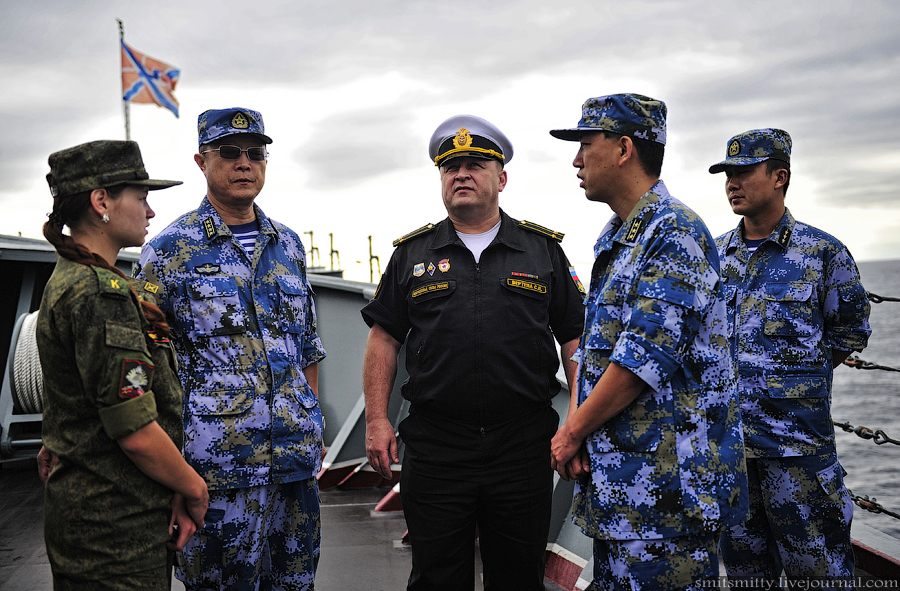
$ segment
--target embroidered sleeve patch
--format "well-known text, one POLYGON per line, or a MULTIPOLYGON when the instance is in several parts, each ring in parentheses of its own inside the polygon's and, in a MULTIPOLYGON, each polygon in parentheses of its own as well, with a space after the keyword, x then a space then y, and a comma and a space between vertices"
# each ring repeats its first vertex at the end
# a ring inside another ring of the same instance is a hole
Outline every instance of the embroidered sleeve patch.
POLYGON ((119 397, 125 399, 135 398, 144 394, 148 390, 154 368, 152 365, 138 360, 125 359, 123 362, 119 390, 119 397))
POLYGON ((582 283, 579 279, 576 272, 574 266, 570 266, 568 269, 574 283, 579 292, 582 296, 586 295, 585 289, 582 283))

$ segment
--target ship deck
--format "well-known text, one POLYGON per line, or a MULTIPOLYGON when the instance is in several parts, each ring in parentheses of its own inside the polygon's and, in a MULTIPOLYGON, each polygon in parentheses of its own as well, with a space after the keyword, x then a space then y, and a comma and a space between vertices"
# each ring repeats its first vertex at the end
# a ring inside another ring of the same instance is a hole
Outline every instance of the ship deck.
MULTIPOLYGON (((362 591, 397 591, 405 588, 410 568, 410 549, 400 542, 406 528, 402 512, 374 513, 375 505, 391 490, 386 488, 345 489, 331 488, 321 492, 322 540, 321 555, 316 578, 316 587, 321 590, 362 591)), ((43 494, 33 458, 5 464, 0 467, 0 591, 45 591, 52 588, 52 578, 43 541, 43 494)), ((476 589, 483 589, 480 582, 480 563, 476 550, 476 589)), ((559 587, 549 580, 545 582, 547 591, 560 591, 559 587)), ((173 579, 173 590, 183 590, 181 583, 173 579)))

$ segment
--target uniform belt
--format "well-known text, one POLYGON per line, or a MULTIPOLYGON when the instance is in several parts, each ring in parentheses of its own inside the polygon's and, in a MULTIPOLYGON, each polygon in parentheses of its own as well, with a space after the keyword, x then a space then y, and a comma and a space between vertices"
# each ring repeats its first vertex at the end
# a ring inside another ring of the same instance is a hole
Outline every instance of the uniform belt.
POLYGON ((456 413, 436 408, 432 405, 411 405, 408 413, 434 420, 446 420, 458 423, 477 425, 493 425, 503 423, 526 416, 544 411, 551 407, 550 400, 538 402, 527 402, 517 406, 513 409, 507 409, 484 413, 477 412, 465 413, 456 413))

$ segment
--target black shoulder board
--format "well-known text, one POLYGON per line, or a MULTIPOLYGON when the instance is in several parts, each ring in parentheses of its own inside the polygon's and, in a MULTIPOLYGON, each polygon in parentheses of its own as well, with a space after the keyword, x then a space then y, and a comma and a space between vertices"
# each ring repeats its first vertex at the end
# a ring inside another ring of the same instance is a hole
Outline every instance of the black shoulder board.
POLYGON ((393 241, 393 246, 395 247, 404 242, 410 239, 420 235, 424 234, 433 230, 436 226, 430 223, 409 233, 393 241))
POLYGON ((540 234, 553 239, 559 242, 563 241, 564 233, 554 231, 534 223, 523 220, 519 222, 519 226, 524 229, 540 234))

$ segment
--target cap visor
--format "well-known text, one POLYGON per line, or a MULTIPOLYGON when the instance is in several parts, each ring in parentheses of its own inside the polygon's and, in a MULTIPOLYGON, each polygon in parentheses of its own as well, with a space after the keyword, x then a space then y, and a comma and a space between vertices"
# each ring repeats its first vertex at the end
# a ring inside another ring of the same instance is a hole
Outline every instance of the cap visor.
POLYGON ((738 156, 734 157, 730 157, 719 163, 710 166, 709 172, 713 174, 723 171, 727 166, 733 166, 738 167, 754 165, 773 158, 769 156, 759 157, 738 156))
POLYGON ((236 135, 251 135, 259 138, 263 143, 268 144, 274 143, 273 141, 269 136, 262 134, 253 132, 235 131, 231 131, 218 136, 214 139, 209 141, 204 144, 198 144, 203 145, 212 144, 221 140, 228 137, 236 135))
POLYGON ((183 181, 158 180, 148 179, 148 180, 131 183, 127 183, 149 187, 148 190, 155 190, 164 189, 183 184, 183 181))
POLYGON ((495 160, 502 163, 503 161, 493 156, 478 152, 458 152, 448 156, 440 161, 439 166, 442 166, 446 163, 455 159, 466 157, 471 158, 490 160, 495 160))
POLYGON ((576 141, 580 140, 582 134, 586 131, 603 131, 599 129, 580 129, 576 128, 574 129, 563 129, 549 130, 551 135, 556 138, 567 141, 576 141))

